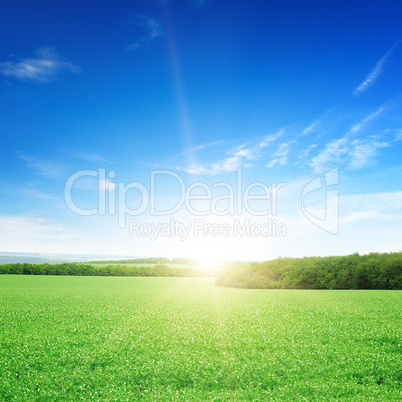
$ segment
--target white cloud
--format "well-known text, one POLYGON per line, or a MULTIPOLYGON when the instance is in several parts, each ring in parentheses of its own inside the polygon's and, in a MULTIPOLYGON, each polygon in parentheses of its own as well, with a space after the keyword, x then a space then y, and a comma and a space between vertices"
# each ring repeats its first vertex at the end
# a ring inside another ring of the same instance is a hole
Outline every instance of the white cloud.
POLYGON ((402 141, 402 129, 400 130, 398 130, 400 131, 396 133, 395 136, 394 141, 402 141))
POLYGON ((330 164, 333 166, 339 164, 344 156, 348 151, 348 142, 345 136, 327 143, 326 147, 316 156, 312 158, 310 165, 317 172, 323 169, 328 168, 330 164))
POLYGON ((162 36, 163 32, 162 24, 155 18, 145 14, 135 14, 129 18, 129 23, 140 30, 141 32, 138 37, 127 49, 132 50, 138 49, 144 46, 159 37, 162 36))
POLYGON ((60 57, 52 48, 42 47, 37 50, 35 58, 25 59, 21 59, 17 61, 11 61, 0 63, 0 73, 7 77, 12 77, 19 80, 24 81, 40 83, 47 83, 53 81, 63 72, 71 72, 76 74, 80 72, 80 68, 76 66, 71 62, 60 57))
POLYGON ((270 168, 276 165, 284 166, 287 163, 288 159, 289 147, 291 143, 295 142, 296 141, 291 141, 289 142, 280 144, 277 151, 273 155, 277 157, 269 162, 266 166, 266 167, 270 168))
POLYGON ((302 137, 308 135, 309 135, 314 132, 317 132, 318 127, 319 128, 321 129, 319 134, 321 134, 326 131, 322 124, 323 122, 324 121, 328 119, 338 107, 332 107, 324 112, 321 116, 314 121, 308 126, 301 131, 301 133, 296 137, 302 137))
POLYGON ((366 125, 378 116, 384 111, 384 107, 379 107, 376 111, 371 113, 358 123, 352 126, 348 132, 347 135, 351 134, 355 134, 362 130, 366 125))
POLYGON ((367 166, 372 163, 374 159, 378 154, 378 149, 390 146, 389 142, 379 141, 372 137, 362 139, 358 139, 350 142, 346 136, 339 139, 329 142, 324 149, 317 156, 313 157, 310 164, 316 172, 338 165, 344 165, 350 169, 360 169, 367 166))
POLYGON ((99 181, 99 190, 111 191, 115 189, 116 188, 116 184, 107 179, 99 181))
POLYGON ((262 149, 268 146, 275 141, 281 136, 284 134, 284 130, 282 128, 278 133, 266 136, 260 143, 258 147, 260 148, 258 149, 262 149))
POLYGON ((317 126, 320 121, 321 120, 317 120, 311 124, 306 128, 304 129, 300 135, 303 136, 304 136, 311 133, 317 126))
POLYGON ((216 163, 210 164, 206 166, 192 165, 185 170, 190 174, 205 175, 213 175, 225 173, 233 172, 242 167, 245 166, 245 160, 252 160, 257 158, 257 149, 247 148, 243 145, 230 152, 229 152, 232 156, 226 158, 216 163))
POLYGON ((394 49, 399 43, 399 40, 381 57, 370 72, 365 78, 358 86, 353 92, 353 95, 357 97, 358 96, 372 86, 377 80, 382 73, 384 68, 384 64, 394 49))
POLYGON ((214 174, 211 169, 209 169, 205 167, 197 165, 192 165, 186 169, 186 172, 190 174, 199 175, 210 175, 214 174))
POLYGON ((230 156, 221 160, 221 161, 203 166, 195 164, 184 170, 188 173, 199 175, 212 175, 233 172, 240 168, 250 166, 247 161, 257 160, 261 158, 263 149, 267 147, 283 134, 284 130, 280 130, 277 134, 267 136, 260 142, 253 146, 248 146, 244 143, 228 152, 230 156))
POLYGON ((27 156, 19 152, 16 152, 17 156, 22 160, 26 162, 28 167, 36 170, 38 174, 44 177, 55 179, 59 177, 62 172, 63 167, 60 163, 50 160, 42 160, 29 156, 27 156))
POLYGON ((348 224, 367 220, 372 222, 375 219, 380 219, 384 222, 395 222, 402 219, 402 191, 398 191, 394 192, 373 193, 357 194, 353 194, 341 196, 339 201, 342 210, 341 219, 341 224, 348 224))
POLYGON ((348 167, 352 169, 360 169, 368 165, 373 161, 374 157, 378 155, 378 149, 390 146, 390 144, 386 142, 381 142, 371 139, 365 139, 361 140, 356 140, 351 143, 349 155, 349 162, 348 167))
POLYGON ((92 153, 80 152, 73 151, 69 153, 72 157, 86 161, 101 164, 111 164, 115 162, 113 162, 108 160, 96 154, 92 153))
POLYGON ((316 144, 311 144, 311 145, 300 153, 299 154, 297 157, 297 159, 303 159, 307 157, 311 151, 313 149, 318 145, 316 144))
POLYGON ((0 216, 0 224, 2 228, 0 232, 0 240, 3 250, 11 250, 29 252, 33 251, 37 252, 53 243, 66 241, 67 237, 63 227, 59 224, 41 217, 37 218, 20 217, 12 216, 0 216))
POLYGON ((377 154, 377 149, 388 146, 388 143, 378 141, 373 137, 352 141, 350 137, 360 132, 374 119, 384 111, 384 107, 380 107, 376 111, 371 113, 359 122, 353 125, 343 137, 328 142, 324 148, 313 158, 309 164, 316 172, 338 165, 344 164, 351 169, 359 169, 364 167, 371 163, 373 159, 377 154))
POLYGON ((36 190, 32 189, 28 190, 22 190, 21 192, 24 196, 33 197, 44 200, 57 200, 58 198, 54 196, 46 194, 36 190))
POLYGON ((184 153, 190 153, 199 151, 204 149, 207 148, 222 144, 223 141, 214 141, 202 144, 201 144, 183 152, 184 153))
MULTIPOLYGON (((171 156, 163 161, 159 163, 154 163, 153 166, 158 167, 163 167, 173 169, 182 170, 186 170, 186 169, 182 169, 176 166, 171 166, 176 164, 172 162, 183 156, 187 156, 194 157, 195 154, 208 148, 220 145, 225 143, 221 140, 201 144, 187 149, 177 154, 171 156)), ((196 175, 200 173, 189 172, 196 175)), ((188 171, 191 168, 187 169, 188 171)))
POLYGON ((169 159, 173 159, 179 156, 196 153, 197 152, 203 150, 207 148, 213 147, 219 145, 223 143, 223 141, 219 140, 221 141, 214 141, 198 145, 188 149, 178 154, 171 158, 169 159))

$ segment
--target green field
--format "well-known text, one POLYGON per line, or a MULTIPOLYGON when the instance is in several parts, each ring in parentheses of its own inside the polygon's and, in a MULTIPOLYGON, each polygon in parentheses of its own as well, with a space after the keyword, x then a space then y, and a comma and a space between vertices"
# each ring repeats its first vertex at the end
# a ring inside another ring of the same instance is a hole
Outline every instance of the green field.
POLYGON ((0 281, 0 400, 72 400, 118 400, 212 400, 233 401, 256 400, 372 400, 389 401, 402 399, 401 317, 402 291, 249 290, 217 287, 211 278, 164 278, 15 276, 2 275, 0 281))

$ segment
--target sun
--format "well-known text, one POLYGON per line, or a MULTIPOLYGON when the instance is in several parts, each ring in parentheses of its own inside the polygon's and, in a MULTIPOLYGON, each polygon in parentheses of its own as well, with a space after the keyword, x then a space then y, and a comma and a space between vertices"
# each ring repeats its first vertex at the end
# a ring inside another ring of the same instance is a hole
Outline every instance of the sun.
POLYGON ((217 258, 213 257, 206 257, 201 259, 202 268, 208 271, 215 272, 218 268, 219 264, 219 260, 217 258))
POLYGON ((213 273, 214 273, 219 269, 221 257, 221 250, 215 246, 210 244, 202 248, 205 250, 204 251, 200 259, 201 260, 202 268, 213 273))
POLYGON ((221 244, 217 243, 216 239, 197 239, 197 241, 191 244, 188 248, 188 255, 192 256, 191 258, 198 260, 200 264, 200 268, 209 272, 214 273, 219 270, 221 263, 224 259, 223 248, 221 244))

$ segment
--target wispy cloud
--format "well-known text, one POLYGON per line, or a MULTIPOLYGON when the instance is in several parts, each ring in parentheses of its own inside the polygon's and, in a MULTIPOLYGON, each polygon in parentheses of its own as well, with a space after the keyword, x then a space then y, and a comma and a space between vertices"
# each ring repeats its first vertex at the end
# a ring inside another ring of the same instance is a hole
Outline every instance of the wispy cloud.
POLYGON ((352 94, 357 97, 364 92, 373 85, 374 85, 377 80, 382 73, 384 68, 384 64, 385 64, 388 58, 394 49, 401 41, 398 41, 392 45, 392 46, 377 62, 373 68, 361 83, 355 89, 352 94))
POLYGON ((375 138, 371 137, 349 141, 347 137, 344 137, 330 142, 326 146, 318 155, 313 158, 310 164, 317 173, 324 169, 332 167, 336 165, 342 165, 349 169, 357 170, 367 166, 373 163, 374 159, 378 154, 378 149, 388 147, 390 146, 389 142, 384 141, 380 141, 375 138))
POLYGON ((157 19, 146 14, 137 14, 132 15, 129 19, 129 24, 139 30, 136 40, 128 46, 128 50, 133 50, 138 49, 146 45, 162 35, 163 34, 163 30, 161 22, 157 19))
POLYGON ((99 183, 99 190, 111 191, 115 189, 116 188, 116 184, 113 182, 107 179, 103 180, 102 179, 99 183))
POLYGON ((204 165, 195 164, 184 170, 190 174, 203 175, 213 175, 232 172, 243 167, 248 167, 252 165, 248 161, 256 160, 261 158, 263 149, 271 145, 278 138, 283 134, 284 130, 280 130, 278 133, 266 136, 262 141, 255 145, 251 145, 243 144, 227 152, 229 156, 215 163, 204 165))
POLYGON ((80 152, 74 151, 70 151, 69 153, 72 157, 86 161, 101 164, 113 164, 114 162, 108 160, 96 154, 92 153, 80 152))
POLYGON ((288 160, 289 147, 289 145, 296 141, 291 141, 289 142, 280 144, 277 150, 273 155, 277 157, 271 161, 265 166, 269 168, 276 166, 275 165, 285 166, 288 160))
POLYGON ((49 222, 51 221, 45 218, 40 217, 36 219, 36 222, 40 223, 49 222))
POLYGON ((384 111, 384 107, 379 107, 376 111, 371 113, 359 122, 353 125, 349 130, 347 134, 347 135, 351 134, 355 134, 362 130, 364 128, 373 120, 377 117, 384 111))
POLYGON ((400 131, 396 133, 395 136, 394 141, 402 141, 402 129, 400 130, 398 130, 400 131))
POLYGON ((275 141, 285 133, 284 129, 281 129, 280 131, 274 134, 269 135, 264 138, 258 145, 259 149, 262 149, 268 146, 275 141))
POLYGON ((256 150, 251 148, 247 148, 243 145, 230 152, 230 156, 218 162, 204 166, 197 165, 193 165, 186 169, 187 172, 191 174, 202 175, 213 175, 232 172, 246 165, 244 161, 256 159, 256 150))
MULTIPOLYGON (((340 202, 343 207, 345 215, 349 220, 353 220, 355 214, 362 213, 366 213, 370 212, 378 216, 390 215, 391 217, 395 217, 394 212, 398 213, 402 212, 402 191, 398 191, 394 192, 374 193, 356 194, 344 195, 340 197, 340 202)), ((359 218, 361 215, 357 215, 359 218)))
POLYGON ((344 156, 348 151, 348 141, 346 137, 343 137, 329 142, 321 152, 317 156, 313 157, 311 162, 309 164, 315 171, 319 171, 326 168, 330 165, 334 165, 339 164, 344 156))
POLYGON ((33 189, 29 189, 31 190, 22 190, 21 193, 26 196, 31 197, 32 197, 44 200, 57 200, 58 198, 33 189))
POLYGON ((317 147, 317 144, 311 144, 310 146, 298 154, 297 159, 302 159, 306 158, 315 147, 317 147))
POLYGON ((223 141, 213 141, 207 143, 201 144, 187 151, 184 151, 184 153, 188 153, 195 152, 214 146, 219 145, 223 143, 223 141))
POLYGON ((33 169, 40 175, 47 178, 55 179, 59 177, 63 170, 63 166, 59 163, 51 160, 43 160, 39 159, 29 156, 23 154, 17 151, 16 154, 21 160, 25 161, 28 167, 33 169))
POLYGON ((188 0, 189 2, 190 3, 194 5, 196 7, 201 7, 207 4, 210 0, 188 0))
POLYGON ((197 145, 193 147, 187 149, 179 153, 173 155, 162 161, 157 163, 153 163, 153 166, 158 167, 162 167, 181 170, 185 170, 186 169, 181 169, 177 167, 177 160, 182 158, 184 156, 190 156, 192 157, 205 150, 210 148, 224 144, 224 141, 220 140, 216 140, 218 141, 213 141, 197 145))
POLYGON ((367 165, 372 158, 377 155, 377 149, 387 146, 388 143, 382 143, 373 137, 369 137, 365 139, 358 139, 353 141, 353 137, 364 129, 377 117, 384 111, 384 107, 380 107, 352 126, 343 137, 335 139, 327 143, 325 147, 308 163, 317 172, 329 167, 336 165, 345 164, 352 169, 359 169, 367 165))
POLYGON ((174 156, 174 157, 178 157, 183 155, 192 154, 214 146, 220 145, 224 142, 220 140, 218 141, 213 141, 206 143, 200 144, 191 148, 187 149, 184 151, 174 156))
POLYGON ((55 80, 62 72, 69 72, 77 74, 82 70, 81 69, 66 59, 60 57, 52 48, 47 47, 43 47, 36 50, 36 58, 22 59, 0 63, 0 73, 5 76, 14 78, 23 81, 42 83, 47 83, 55 80))
POLYGON ((65 244, 65 242, 71 235, 67 234, 65 228, 60 224, 42 217, 29 217, 7 216, 0 216, 0 226, 2 229, 0 232, 0 242, 4 250, 13 250, 27 252, 36 252, 44 247, 51 247, 52 244, 65 244))
MULTIPOLYGON (((256 166, 255 161, 259 161, 268 154, 265 149, 273 145, 278 144, 271 154, 265 166, 269 168, 286 166, 290 161, 298 166, 303 167, 310 166, 315 172, 320 172, 324 169, 333 167, 337 165, 352 170, 362 169, 375 163, 382 149, 392 146, 394 142, 402 140, 402 131, 398 128, 381 128, 380 124, 385 114, 391 108, 387 105, 382 105, 359 120, 349 123, 349 127, 344 125, 345 121, 341 121, 344 132, 343 136, 332 138, 321 145, 318 141, 319 136, 315 136, 313 143, 307 135, 317 129, 317 125, 326 132, 336 132, 339 119, 339 115, 331 116, 337 120, 337 125, 331 120, 332 131, 324 125, 324 116, 317 119, 301 132, 290 135, 292 131, 282 129, 275 134, 271 134, 259 141, 254 141, 229 150, 226 157, 214 163, 205 164, 193 164, 184 170, 191 174, 204 175, 210 175, 221 174, 235 171, 240 168, 256 166), (291 149, 298 151, 293 156, 291 149), (302 148, 294 146, 297 142, 302 148), (381 118, 380 123, 376 121, 381 118)), ((324 115, 326 115, 334 110, 334 107, 324 115)))
POLYGON ((370 138, 370 139, 357 140, 353 141, 350 145, 349 158, 348 168, 353 169, 360 169, 372 163, 374 157, 378 155, 378 149, 391 146, 386 142, 382 141, 378 141, 374 139, 370 138))
POLYGON ((301 131, 296 137, 297 138, 298 138, 310 135, 314 133, 318 134, 319 137, 322 134, 326 133, 327 129, 324 124, 325 122, 334 117, 334 113, 340 107, 332 107, 327 110, 323 113, 316 119, 301 131))
POLYGON ((320 119, 315 121, 303 130, 300 135, 303 136, 310 134, 317 126, 320 121, 320 119))

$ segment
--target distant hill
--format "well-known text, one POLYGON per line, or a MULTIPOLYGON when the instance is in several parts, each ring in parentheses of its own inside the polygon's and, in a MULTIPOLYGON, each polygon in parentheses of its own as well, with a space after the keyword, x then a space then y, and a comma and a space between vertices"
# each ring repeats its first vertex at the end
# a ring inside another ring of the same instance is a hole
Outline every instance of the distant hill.
POLYGON ((52 264, 61 263, 82 262, 97 261, 102 260, 113 261, 126 259, 133 259, 139 257, 125 256, 95 255, 63 254, 37 253, 28 253, 6 252, 0 252, 0 264, 21 263, 39 264, 46 263, 54 263, 52 264))

